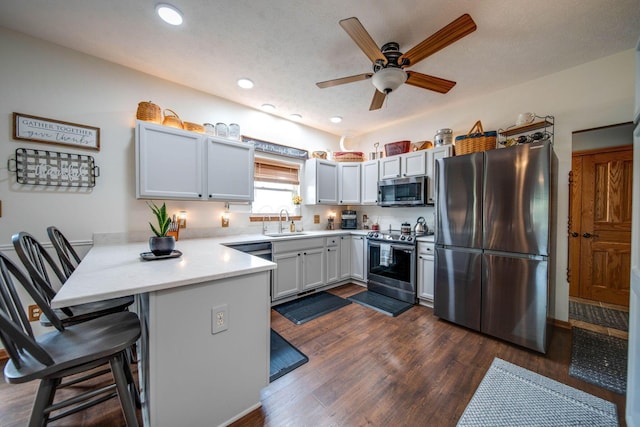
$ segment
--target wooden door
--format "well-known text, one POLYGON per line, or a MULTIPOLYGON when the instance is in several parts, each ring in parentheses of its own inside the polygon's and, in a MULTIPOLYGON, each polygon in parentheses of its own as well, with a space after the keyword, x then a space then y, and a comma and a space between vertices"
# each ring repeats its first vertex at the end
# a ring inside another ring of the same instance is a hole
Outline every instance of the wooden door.
POLYGON ((573 153, 570 199, 569 247, 570 254, 569 267, 570 295, 608 303, 629 306, 629 295, 631 223, 632 161, 632 147, 627 146, 596 152, 573 153))

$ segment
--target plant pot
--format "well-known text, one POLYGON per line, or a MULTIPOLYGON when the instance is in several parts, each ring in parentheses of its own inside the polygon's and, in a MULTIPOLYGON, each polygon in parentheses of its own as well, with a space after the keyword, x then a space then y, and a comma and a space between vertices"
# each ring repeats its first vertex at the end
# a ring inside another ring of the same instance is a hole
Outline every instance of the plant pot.
POLYGON ((156 256, 162 256, 171 254, 175 247, 175 240, 173 236, 165 236, 161 237, 155 236, 149 237, 149 246, 152 253, 156 256))

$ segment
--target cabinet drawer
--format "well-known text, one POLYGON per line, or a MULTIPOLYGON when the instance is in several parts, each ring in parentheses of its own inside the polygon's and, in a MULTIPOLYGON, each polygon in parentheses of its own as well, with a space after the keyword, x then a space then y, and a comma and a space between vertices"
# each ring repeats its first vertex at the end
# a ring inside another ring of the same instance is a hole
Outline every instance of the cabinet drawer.
POLYGON ((419 242, 418 247, 418 253, 424 255, 428 255, 435 256, 435 243, 427 242, 419 242))
POLYGON ((272 248, 274 254, 281 253, 291 252, 308 249, 322 247, 324 246, 324 238, 320 237, 314 238, 306 238, 283 241, 273 242, 273 246, 272 248))
POLYGON ((331 247, 338 246, 340 243, 341 238, 345 236, 330 236, 332 237, 327 237, 326 240, 325 246, 327 247, 331 247))

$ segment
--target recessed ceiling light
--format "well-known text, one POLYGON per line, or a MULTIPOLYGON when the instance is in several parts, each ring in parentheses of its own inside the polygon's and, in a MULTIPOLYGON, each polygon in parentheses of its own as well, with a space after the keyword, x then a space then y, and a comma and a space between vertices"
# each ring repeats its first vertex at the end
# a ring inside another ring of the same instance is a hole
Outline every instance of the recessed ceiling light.
POLYGON ((270 104, 263 104, 261 107, 263 111, 268 112, 272 112, 276 110, 276 108, 274 105, 270 104))
POLYGON ((302 119, 302 116, 299 114, 292 114, 289 116, 291 120, 293 120, 298 121, 302 119))
POLYGON ((244 89, 250 89, 254 87, 254 85, 253 81, 247 78, 242 78, 237 81, 238 86, 244 89))
POLYGON ((335 117, 331 117, 330 120, 333 123, 340 123, 342 121, 342 117, 338 116, 333 116, 335 117))
POLYGON ((171 5, 161 3, 156 6, 156 10, 158 14, 163 20, 169 24, 174 25, 182 25, 183 21, 182 13, 178 9, 171 5))

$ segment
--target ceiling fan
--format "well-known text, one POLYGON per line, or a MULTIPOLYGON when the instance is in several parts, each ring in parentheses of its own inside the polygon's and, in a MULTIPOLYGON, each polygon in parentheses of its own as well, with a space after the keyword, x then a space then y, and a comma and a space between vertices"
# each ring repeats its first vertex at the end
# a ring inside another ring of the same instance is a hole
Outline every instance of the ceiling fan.
POLYGON ((316 83, 319 88, 326 88, 358 81, 371 79, 373 84, 376 88, 369 110, 376 110, 381 108, 387 95, 404 83, 441 93, 446 93, 455 86, 456 82, 404 69, 413 65, 471 33, 477 29, 476 24, 468 14, 464 14, 441 29, 405 53, 399 52, 399 44, 395 42, 389 42, 379 48, 367 31, 356 17, 347 18, 338 22, 341 26, 373 63, 373 72, 355 75, 316 83))

